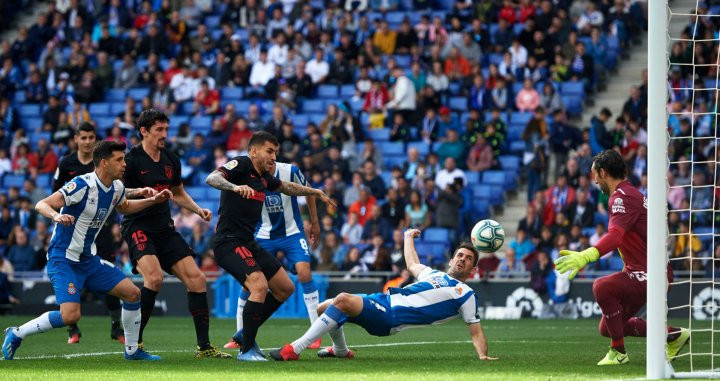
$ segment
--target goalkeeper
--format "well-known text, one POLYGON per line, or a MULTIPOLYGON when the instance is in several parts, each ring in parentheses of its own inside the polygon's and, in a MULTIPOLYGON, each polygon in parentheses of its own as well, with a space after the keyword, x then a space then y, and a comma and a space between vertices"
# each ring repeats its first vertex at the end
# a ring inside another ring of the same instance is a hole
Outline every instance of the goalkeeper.
MULTIPOLYGON (((624 336, 646 337, 646 321, 634 316, 646 303, 647 258, 646 253, 647 229, 647 200, 626 178, 627 168, 620 154, 612 150, 605 150, 594 157, 591 170, 596 183, 605 194, 609 195, 608 207, 610 216, 608 231, 595 245, 581 252, 563 250, 555 261, 556 270, 561 273, 569 272, 570 280, 590 262, 596 261, 600 255, 618 249, 625 265, 622 271, 595 280, 593 284, 593 294, 603 313, 599 326, 600 335, 611 338, 611 345, 607 354, 597 365, 616 365, 629 363, 629 359, 624 346, 624 336)), ((690 337, 689 331, 668 327, 666 352, 669 360, 673 360, 688 341, 690 337)), ((672 281, 672 271, 668 266, 668 281, 672 281)))

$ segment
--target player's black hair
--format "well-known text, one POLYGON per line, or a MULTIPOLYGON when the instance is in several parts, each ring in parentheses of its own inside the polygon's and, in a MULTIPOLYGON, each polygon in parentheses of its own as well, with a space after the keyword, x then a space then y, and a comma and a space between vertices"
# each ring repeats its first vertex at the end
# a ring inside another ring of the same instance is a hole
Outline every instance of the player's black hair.
POLYGON ((82 122, 77 128, 77 133, 79 133, 81 131, 88 132, 92 132, 93 134, 97 134, 96 131, 96 129, 94 125, 88 122, 82 122))
POLYGON ((113 154, 113 153, 118 151, 123 152, 125 151, 126 147, 125 143, 113 141, 102 141, 97 143, 93 151, 93 163, 96 168, 100 165, 101 160, 110 158, 113 154))
POLYGON ((597 154, 593 159, 593 165, 598 172, 601 169, 605 170, 613 179, 625 179, 627 172, 627 167, 621 155, 612 149, 608 149, 597 154))
MULTIPOLYGON (((138 131, 144 127, 149 132, 151 127, 158 122, 169 122, 167 115, 158 109, 154 108, 150 108, 141 112, 141 113, 137 119, 136 123, 138 131)), ((140 138, 142 139, 142 134, 140 134, 140 138)))
POLYGON ((479 253, 478 251, 472 243, 465 241, 466 242, 462 242, 458 245, 453 253, 453 259, 457 253, 460 249, 465 249, 469 250, 473 253, 474 257, 474 266, 477 266, 479 261, 479 253))
POLYGON ((279 143, 277 139, 273 134, 263 131, 258 131, 253 134, 248 144, 248 148, 260 145, 260 146, 265 144, 265 142, 269 142, 276 146, 279 146, 279 143))

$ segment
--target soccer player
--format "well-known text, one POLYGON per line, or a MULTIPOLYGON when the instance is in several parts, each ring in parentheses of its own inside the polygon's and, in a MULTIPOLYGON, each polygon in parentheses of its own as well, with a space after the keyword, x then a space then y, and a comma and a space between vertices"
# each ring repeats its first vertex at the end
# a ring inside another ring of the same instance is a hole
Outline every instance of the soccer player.
POLYGON ((497 358, 488 356, 487 342, 477 312, 477 302, 475 292, 464 283, 476 267, 479 257, 477 250, 469 243, 462 243, 457 247, 449 264, 449 271, 445 273, 420 264, 413 239, 420 237, 420 230, 410 229, 404 233, 404 256, 408 269, 418 281, 403 288, 389 288, 388 293, 376 293, 362 296, 344 293, 322 303, 317 310, 322 314, 300 338, 270 353, 271 358, 280 361, 291 361, 299 359, 299 355, 311 343, 324 334, 329 333, 334 344, 316 353, 321 358, 333 357, 348 358, 354 357, 354 352, 347 347, 342 326, 345 322, 357 323, 370 334, 376 336, 388 336, 404 329, 439 324, 460 316, 467 323, 475 350, 480 360, 497 360, 497 358))
MULTIPOLYGON (((303 223, 298 205, 297 196, 287 196, 278 192, 268 191, 265 195, 264 208, 254 237, 260 246, 271 254, 276 255, 278 251, 282 251, 288 260, 290 269, 295 271, 302 285, 304 300, 307 309, 311 324, 317 319, 317 311, 319 295, 311 274, 310 263, 310 248, 303 230, 303 223)), ((306 180, 299 168, 291 164, 276 162, 274 173, 275 178, 305 186, 306 180)), ((244 306, 250 294, 247 290, 243 289, 238 300, 236 316, 236 332, 232 339, 226 344, 224 348, 240 348, 242 342, 243 314, 244 306)), ((307 197, 307 203, 310 214, 311 228, 311 244, 315 245, 319 230, 319 225, 314 197, 307 197)), ((321 337, 309 347, 320 348, 321 337)))
MULTIPOLYGON (((591 170, 596 183, 602 191, 610 196, 608 201, 610 217, 607 232, 594 246, 580 252, 565 250, 560 251, 560 257, 554 261, 558 272, 563 273, 570 272, 569 279, 573 278, 590 262, 596 261, 600 255, 618 249, 625 265, 622 271, 595 280, 593 284, 593 294, 603 313, 599 326, 600 335, 611 338, 611 345, 608 353, 597 365, 616 365, 629 363, 629 359, 624 346, 624 336, 646 337, 646 321, 634 316, 646 304, 647 257, 646 253, 647 227, 647 200, 626 178, 627 168, 623 159, 615 150, 606 150, 596 155, 593 159, 591 170)), ((668 327, 666 352, 669 360, 673 360, 688 341, 690 337, 689 331, 668 327)), ((672 281, 672 270, 668 266, 668 280, 672 281)))
POLYGON ((106 141, 98 144, 93 153, 95 171, 72 179, 58 191, 37 203, 36 210, 56 223, 48 250, 47 272, 52 284, 60 310, 50 311, 18 327, 6 328, 2 350, 4 359, 12 360, 23 339, 28 336, 76 323, 81 318, 80 295, 83 286, 93 291, 113 294, 124 301, 121 316, 124 328, 125 345, 124 358, 130 360, 160 360, 160 357, 148 353, 138 346, 140 315, 140 291, 118 268, 98 256, 95 240, 105 221, 115 208, 122 213, 134 213, 170 199, 172 195, 167 189, 143 200, 127 200, 124 184, 120 181, 126 166, 124 159, 125 144, 106 141))
MULTIPOLYGON (((162 285, 164 271, 178 277, 187 288, 188 307, 193 318, 197 342, 196 357, 232 358, 229 354, 218 351, 209 341, 209 313, 206 292, 206 282, 204 274, 200 271, 194 259, 192 250, 184 239, 175 229, 171 218, 169 200, 140 212, 126 215, 122 222, 122 234, 128 245, 134 267, 133 271, 138 271, 143 277, 143 287, 141 291, 141 311, 142 315, 139 342, 143 344, 143 332, 148 323, 155 304, 156 296, 162 285)), ((149 109, 142 112, 136 122, 141 138, 141 144, 131 149, 126 158, 125 185, 130 188, 150 187, 158 191, 168 189, 172 192, 174 203, 197 214, 208 222, 212 219, 212 212, 198 206, 184 190, 181 178, 181 164, 177 156, 165 148, 169 123, 168 117, 162 112, 156 109, 149 109)))
MULTIPOLYGON (((92 124, 85 122, 78 126, 74 136, 74 140, 77 146, 77 151, 69 154, 61 159, 54 176, 52 191, 56 192, 64 185, 75 177, 94 171, 93 152, 96 140, 96 130, 92 124)), ((98 257, 111 263, 115 262, 115 254, 112 247, 112 238, 111 227, 115 217, 115 213, 111 213, 106 220, 95 241, 98 257)), ((124 342, 123 330, 120 324, 121 307, 119 299, 111 294, 106 294, 105 299, 111 321, 110 339, 124 342)), ((80 343, 81 332, 77 324, 69 324, 68 329, 68 344, 80 343)), ((126 189, 127 198, 133 198, 132 190, 126 189)))
POLYGON ((249 156, 237 156, 210 174, 206 180, 207 184, 221 191, 219 218, 213 248, 217 262, 226 271, 235 277, 250 293, 243 310, 242 349, 238 354, 238 361, 267 361, 255 340, 259 328, 280 306, 294 291, 293 283, 278 260, 264 249, 256 242, 253 234, 260 219, 266 199, 266 191, 275 191, 290 196, 316 196, 326 203, 335 204, 324 192, 275 177, 275 162, 279 144, 276 138, 271 134, 261 131, 253 134, 248 144, 249 156))

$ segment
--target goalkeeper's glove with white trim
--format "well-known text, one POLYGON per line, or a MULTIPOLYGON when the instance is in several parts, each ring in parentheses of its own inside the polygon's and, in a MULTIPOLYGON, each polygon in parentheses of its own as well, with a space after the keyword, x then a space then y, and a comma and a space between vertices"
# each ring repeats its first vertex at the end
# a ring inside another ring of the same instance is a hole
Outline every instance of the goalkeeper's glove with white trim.
POLYGON ((567 279, 573 279, 581 269, 583 269, 588 263, 596 261, 600 256, 599 252, 595 247, 591 247, 580 252, 567 250, 561 250, 559 253, 560 256, 554 261, 556 270, 560 273, 565 273, 571 270, 571 272, 567 279))

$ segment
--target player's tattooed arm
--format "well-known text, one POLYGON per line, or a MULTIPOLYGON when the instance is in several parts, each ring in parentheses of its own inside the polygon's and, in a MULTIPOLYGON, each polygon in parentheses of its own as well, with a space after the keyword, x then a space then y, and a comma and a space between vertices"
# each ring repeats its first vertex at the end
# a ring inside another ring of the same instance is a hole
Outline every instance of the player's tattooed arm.
POLYGON ((148 187, 143 188, 126 188, 126 198, 130 199, 147 198, 154 197, 158 193, 155 189, 148 187))
POLYGON ((206 184, 207 184, 219 190, 224 191, 236 192, 238 186, 234 184, 227 180, 224 173, 220 171, 216 170, 210 173, 206 179, 206 184))
POLYGON ((281 185, 278 191, 284 194, 291 196, 316 196, 324 202, 331 205, 336 206, 335 202, 326 194, 321 190, 297 184, 292 182, 282 181, 281 185))

